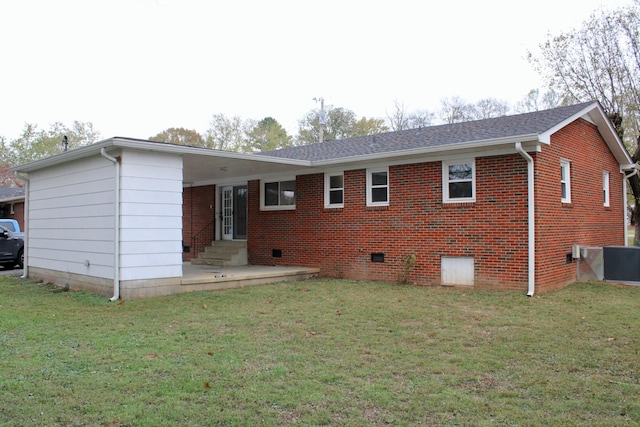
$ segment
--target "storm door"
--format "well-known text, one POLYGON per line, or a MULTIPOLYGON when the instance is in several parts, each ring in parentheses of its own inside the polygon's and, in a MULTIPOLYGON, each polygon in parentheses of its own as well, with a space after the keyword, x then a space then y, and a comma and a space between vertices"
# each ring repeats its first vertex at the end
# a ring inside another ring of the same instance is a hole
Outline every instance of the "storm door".
POLYGON ((221 188, 221 196, 222 218, 221 222, 222 230, 222 240, 246 239, 247 229, 247 186, 230 186, 221 188))

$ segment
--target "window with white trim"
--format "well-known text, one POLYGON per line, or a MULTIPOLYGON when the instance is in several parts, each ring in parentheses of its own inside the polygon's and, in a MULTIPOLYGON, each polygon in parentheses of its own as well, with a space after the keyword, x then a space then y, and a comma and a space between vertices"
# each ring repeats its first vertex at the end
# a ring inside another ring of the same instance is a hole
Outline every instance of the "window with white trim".
POLYGON ((339 172, 337 173, 325 173, 325 207, 330 208, 340 208, 344 207, 344 172, 339 172))
POLYGON ((384 168, 374 169, 367 169, 366 182, 366 202, 367 206, 389 206, 389 176, 388 167, 384 168))
POLYGON ((610 206, 610 202, 609 181, 609 172, 604 171, 606 172, 603 172, 603 206, 608 207, 610 206))
POLYGON ((571 196, 570 173, 570 161, 566 160, 561 160, 560 164, 561 168, 561 201, 564 203, 571 203, 571 196))
POLYGON ((274 210, 295 209, 295 179, 290 180, 272 181, 262 181, 261 185, 262 189, 261 194, 261 208, 265 210, 274 210))
POLYGON ((455 161, 443 161, 442 165, 443 183, 443 202, 475 202, 475 160, 465 160, 463 161, 457 160, 455 161))

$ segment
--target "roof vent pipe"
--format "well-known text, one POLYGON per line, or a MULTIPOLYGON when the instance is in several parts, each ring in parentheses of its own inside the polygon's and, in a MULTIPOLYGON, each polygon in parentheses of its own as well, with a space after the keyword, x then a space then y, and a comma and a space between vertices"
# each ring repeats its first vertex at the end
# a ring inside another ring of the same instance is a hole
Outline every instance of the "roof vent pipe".
POLYGON ((528 289, 527 296, 532 297, 535 291, 535 205, 534 182, 534 164, 533 159, 522 147, 521 142, 515 142, 515 150, 527 161, 528 183, 528 289))
POLYGON ((115 164, 115 169, 115 224, 114 247, 114 294, 110 301, 117 301, 120 297, 120 268, 119 264, 120 258, 120 162, 115 158, 107 154, 105 148, 101 148, 100 155, 115 164))

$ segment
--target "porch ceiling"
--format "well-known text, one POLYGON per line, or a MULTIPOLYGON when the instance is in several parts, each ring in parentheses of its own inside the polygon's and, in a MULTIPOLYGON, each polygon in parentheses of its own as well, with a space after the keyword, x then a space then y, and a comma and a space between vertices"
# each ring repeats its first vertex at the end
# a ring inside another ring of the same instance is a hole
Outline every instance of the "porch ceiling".
POLYGON ((221 156, 219 151, 216 156, 203 155, 199 153, 195 154, 187 153, 183 155, 183 179, 185 183, 194 184, 202 184, 214 182, 229 182, 239 178, 257 178, 270 175, 279 174, 285 175, 310 166, 309 162, 294 161, 282 162, 282 159, 270 159, 263 156, 253 158, 250 154, 239 157, 221 156))

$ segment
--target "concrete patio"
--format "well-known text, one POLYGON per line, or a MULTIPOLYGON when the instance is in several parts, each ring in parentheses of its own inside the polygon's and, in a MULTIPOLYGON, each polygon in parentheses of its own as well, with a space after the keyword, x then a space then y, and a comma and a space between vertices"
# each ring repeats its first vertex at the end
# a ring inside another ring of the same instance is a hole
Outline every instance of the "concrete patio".
POLYGON ((312 278, 319 274, 320 268, 272 266, 257 266, 251 265, 220 267, 204 265, 196 265, 186 262, 183 266, 183 276, 181 282, 184 291, 216 290, 243 287, 284 281, 301 280, 312 278))

